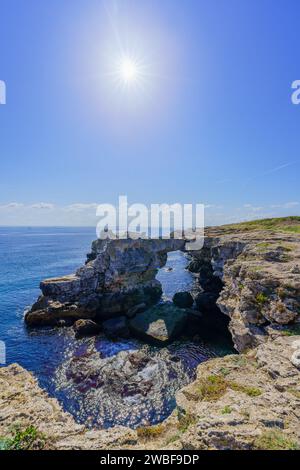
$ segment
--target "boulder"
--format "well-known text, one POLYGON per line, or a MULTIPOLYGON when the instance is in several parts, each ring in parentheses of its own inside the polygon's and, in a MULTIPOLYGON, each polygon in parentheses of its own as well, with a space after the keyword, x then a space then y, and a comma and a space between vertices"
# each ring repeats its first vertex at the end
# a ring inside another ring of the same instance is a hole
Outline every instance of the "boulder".
POLYGON ((102 324, 103 330, 105 334, 108 338, 114 339, 119 338, 129 338, 130 334, 128 326, 127 319, 125 316, 121 316, 107 320, 102 324))
POLYGON ((200 292, 195 298, 195 302, 197 307, 199 311, 203 312, 205 314, 209 314, 213 309, 214 311, 217 309, 216 302, 218 298, 218 294, 215 294, 211 292, 200 292))
POLYGON ((193 304, 194 301, 192 295, 188 292, 177 292, 173 297, 173 302, 177 307, 182 308, 191 308, 193 304))
POLYGON ((74 323, 73 328, 75 332, 75 336, 78 337, 84 336, 95 335, 99 333, 101 329, 100 325, 91 320, 87 319, 82 319, 78 320, 74 323))
POLYGON ((133 318, 135 315, 144 311, 148 308, 147 307, 146 303, 141 303, 131 308, 126 312, 126 316, 129 318, 133 318))
POLYGON ((145 339, 146 341, 158 344, 162 344, 167 343, 179 336, 186 324, 188 317, 187 311, 176 306, 170 302, 165 302, 149 309, 144 312, 139 314, 134 318, 129 321, 129 327, 132 333, 138 337, 145 339))

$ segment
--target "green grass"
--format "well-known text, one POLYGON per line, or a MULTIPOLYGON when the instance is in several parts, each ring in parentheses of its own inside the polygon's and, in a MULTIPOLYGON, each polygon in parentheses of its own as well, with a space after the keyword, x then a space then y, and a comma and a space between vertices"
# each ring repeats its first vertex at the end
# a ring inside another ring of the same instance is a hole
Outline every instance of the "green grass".
POLYGON ((223 227, 224 231, 248 231, 263 230, 280 231, 294 233, 300 233, 300 216, 288 216, 290 217, 273 218, 265 219, 243 222, 235 224, 224 225, 223 227))
POLYGON ((258 293, 256 296, 256 302, 260 305, 262 306, 263 305, 268 301, 268 297, 263 293, 258 293))
POLYGON ((179 440, 181 436, 181 434, 179 431, 178 433, 173 435, 174 436, 171 436, 167 439, 166 440, 165 444, 168 445, 175 442, 179 440))
POLYGON ((271 431, 266 431, 262 433, 259 437, 255 439, 254 444, 254 448, 258 450, 300 450, 299 446, 297 442, 291 439, 280 430, 269 430, 271 431))
POLYGON ((230 414, 232 411, 231 407, 228 405, 226 405, 221 411, 222 414, 230 414))
POLYGON ((239 391, 251 397, 256 397, 261 395, 262 393, 260 389, 256 387, 251 386, 247 386, 232 382, 233 383, 229 383, 229 387, 233 390, 235 391, 239 391))
POLYGON ((201 400, 206 401, 216 401, 224 395, 228 389, 244 393, 251 397, 256 397, 262 394, 260 389, 256 387, 243 385, 238 383, 229 381, 224 378, 224 376, 218 375, 211 375, 202 379, 198 382, 197 391, 201 400))
POLYGON ((187 413, 178 417, 178 422, 177 426, 178 430, 182 433, 185 433, 189 427, 191 425, 195 423, 197 418, 189 413, 187 413))
POLYGON ((45 437, 33 426, 29 426, 24 431, 19 428, 15 429, 11 438, 5 437, 0 437, 0 450, 40 450, 44 448, 45 444, 45 437))
POLYGON ((229 375, 230 371, 231 370, 225 367, 222 367, 219 371, 220 374, 224 377, 228 375, 229 375))
POLYGON ((162 424, 158 424, 158 425, 142 427, 137 428, 137 433, 138 437, 145 440, 151 438, 155 438, 159 436, 163 433, 165 429, 163 425, 162 424))
POLYGON ((200 380, 197 390, 201 400, 208 401, 215 401, 219 399, 226 391, 228 387, 227 383, 223 376, 217 375, 211 375, 206 378, 200 380))

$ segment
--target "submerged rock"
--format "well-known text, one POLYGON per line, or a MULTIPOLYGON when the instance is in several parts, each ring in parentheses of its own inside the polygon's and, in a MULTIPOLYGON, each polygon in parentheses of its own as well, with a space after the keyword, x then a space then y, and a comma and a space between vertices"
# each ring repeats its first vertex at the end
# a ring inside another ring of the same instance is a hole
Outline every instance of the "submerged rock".
POLYGON ((186 324, 188 316, 186 311, 174 305, 170 302, 165 302, 149 309, 144 312, 139 314, 134 318, 129 321, 129 325, 131 332, 135 335, 148 341, 162 344, 170 341, 179 336, 186 324))
POLYGON ((105 321, 102 325, 103 329, 104 332, 107 337, 112 339, 121 338, 129 338, 130 334, 130 332, 128 326, 128 321, 126 317, 125 316, 122 316, 114 318, 105 321))
POLYGON ((177 292, 173 297, 173 302, 177 307, 182 308, 188 308, 192 307, 194 301, 192 295, 188 292, 177 292))
POLYGON ((101 329, 100 325, 91 320, 87 319, 86 320, 82 319, 78 320, 74 323, 73 328, 75 332, 76 337, 95 335, 99 333, 101 329))
POLYGON ((147 304, 143 303, 142 303, 133 307, 126 312, 126 316, 129 318, 131 318, 135 316, 135 315, 144 311, 147 309, 147 304))

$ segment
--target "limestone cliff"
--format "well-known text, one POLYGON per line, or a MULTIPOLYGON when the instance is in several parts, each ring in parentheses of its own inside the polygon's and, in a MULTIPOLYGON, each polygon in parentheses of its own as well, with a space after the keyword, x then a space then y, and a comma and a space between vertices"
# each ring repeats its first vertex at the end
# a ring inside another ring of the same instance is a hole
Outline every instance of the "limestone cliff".
POLYGON ((25 321, 30 325, 51 325, 80 318, 96 318, 102 320, 128 312, 131 308, 143 303, 147 306, 156 303, 161 295, 161 284, 155 278, 158 269, 165 265, 168 252, 184 248, 185 240, 147 240, 139 239, 101 240, 93 241, 91 253, 87 256, 87 263, 73 274, 61 278, 44 280, 40 285, 42 295, 25 316, 25 321))
MULTIPOLYGON (((287 325, 299 326, 300 316, 300 238, 298 233, 267 230, 250 230, 246 231, 230 230, 226 226, 207 230, 204 248, 199 252, 193 254, 193 259, 190 266, 193 271, 199 273, 199 282, 203 292, 216 293, 214 298, 222 312, 230 317, 229 327, 236 349, 240 352, 248 348, 256 346, 267 339, 275 330, 282 329, 287 325)), ((201 292, 197 301, 201 309, 201 292)))

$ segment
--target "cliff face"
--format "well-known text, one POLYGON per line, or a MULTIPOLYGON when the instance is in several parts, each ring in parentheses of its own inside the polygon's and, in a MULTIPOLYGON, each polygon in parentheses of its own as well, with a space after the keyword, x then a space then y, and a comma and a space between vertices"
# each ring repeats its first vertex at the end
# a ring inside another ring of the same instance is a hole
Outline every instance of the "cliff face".
POLYGON ((225 230, 220 228, 207 231, 204 248, 199 252, 193 254, 192 270, 199 273, 199 281, 203 288, 204 292, 216 292, 215 299, 222 312, 230 318, 229 328, 236 348, 240 352, 248 348, 255 347, 272 335, 279 329, 284 329, 284 326, 296 324, 300 321, 300 245, 299 234, 277 233, 266 231, 258 231, 227 234, 225 230), (221 285, 216 284, 216 279, 222 281, 221 285))
POLYGON ((142 303, 148 306, 158 302, 162 292, 160 283, 155 278, 158 269, 164 266, 167 260, 167 252, 184 248, 185 240, 157 240, 127 239, 125 240, 97 240, 93 242, 91 252, 88 256, 86 264, 74 274, 60 278, 44 280, 40 285, 42 295, 25 316, 25 321, 30 325, 50 325, 81 318, 96 318, 102 320, 126 313, 132 308, 142 303))

